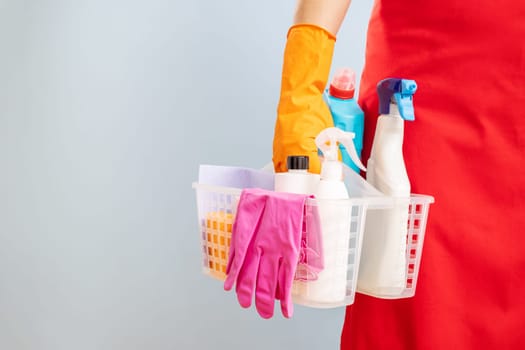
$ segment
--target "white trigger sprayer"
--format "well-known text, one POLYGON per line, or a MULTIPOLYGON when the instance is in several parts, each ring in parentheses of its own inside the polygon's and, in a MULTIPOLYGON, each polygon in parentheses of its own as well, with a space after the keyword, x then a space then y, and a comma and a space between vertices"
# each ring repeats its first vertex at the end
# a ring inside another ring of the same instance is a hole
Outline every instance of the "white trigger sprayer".
POLYGON ((355 134, 351 132, 346 132, 336 127, 332 127, 326 129, 319 133, 315 140, 316 145, 322 152, 324 156, 324 161, 322 162, 321 175, 321 179, 330 180, 341 180, 343 172, 342 164, 338 159, 338 142, 344 146, 350 158, 359 169, 366 171, 365 167, 362 163, 359 158, 353 142, 355 134))

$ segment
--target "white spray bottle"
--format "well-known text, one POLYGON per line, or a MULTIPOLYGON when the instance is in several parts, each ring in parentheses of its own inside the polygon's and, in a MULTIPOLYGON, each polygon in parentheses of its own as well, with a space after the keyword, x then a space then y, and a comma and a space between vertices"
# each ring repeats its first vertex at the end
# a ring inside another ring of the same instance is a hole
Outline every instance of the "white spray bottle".
POLYGON ((402 150, 405 120, 414 121, 414 111, 412 97, 417 88, 415 81, 405 79, 390 78, 380 81, 377 87, 379 98, 379 110, 380 114, 377 124, 370 157, 368 161, 367 181, 386 195, 396 198, 393 209, 369 210, 367 214, 360 265, 357 290, 362 293, 387 298, 396 297, 402 293, 406 285, 406 259, 408 208, 410 193, 410 184, 405 165, 402 150))
POLYGON ((317 146, 322 152, 324 156, 321 169, 321 176, 315 197, 318 201, 318 208, 323 246, 324 269, 320 272, 316 281, 310 281, 298 291, 302 300, 319 305, 342 302, 345 298, 347 290, 348 250, 350 242, 351 208, 346 202, 339 200, 350 198, 343 180, 343 164, 338 159, 338 143, 343 145, 354 163, 361 169, 366 171, 358 156, 353 142, 354 134, 350 132, 346 132, 338 128, 332 127, 324 130, 316 137, 315 141, 317 146))
POLYGON ((343 145, 346 149, 350 158, 359 169, 366 171, 366 169, 360 160, 354 145, 353 144, 354 133, 350 132, 346 132, 336 127, 332 127, 324 130, 316 137, 315 142, 317 146, 322 152, 324 157, 321 168, 320 181, 316 197, 322 199, 340 199, 349 198, 348 193, 343 180, 343 167, 342 163, 338 158, 338 144, 343 145))

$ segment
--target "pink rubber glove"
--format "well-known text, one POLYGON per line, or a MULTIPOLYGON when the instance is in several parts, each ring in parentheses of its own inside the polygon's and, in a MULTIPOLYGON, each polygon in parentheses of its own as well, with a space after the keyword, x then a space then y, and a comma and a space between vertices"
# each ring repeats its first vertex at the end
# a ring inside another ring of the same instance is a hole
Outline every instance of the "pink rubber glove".
POLYGON ((306 281, 313 281, 317 280, 319 271, 320 273, 324 267, 322 237, 318 208, 316 204, 305 206, 305 215, 303 223, 303 231, 301 239, 301 245, 298 265, 296 271, 295 280, 306 281))
POLYGON ((227 270, 227 278, 224 285, 225 290, 230 290, 235 282, 237 297, 240 305, 244 307, 250 307, 255 289, 255 300, 258 313, 264 318, 272 318, 274 311, 274 303, 276 296, 281 302, 281 309, 284 316, 288 318, 293 315, 293 303, 291 297, 291 288, 299 257, 299 253, 303 228, 304 208, 307 195, 275 192, 257 189, 247 189, 242 192, 232 232, 232 239, 227 270))

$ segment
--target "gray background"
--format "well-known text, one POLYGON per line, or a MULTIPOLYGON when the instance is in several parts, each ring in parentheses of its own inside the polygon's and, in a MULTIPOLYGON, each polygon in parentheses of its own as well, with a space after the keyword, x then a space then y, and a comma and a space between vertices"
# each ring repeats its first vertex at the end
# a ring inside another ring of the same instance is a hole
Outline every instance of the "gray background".
MULTIPOLYGON (((259 167, 271 160, 271 145, 286 32, 292 20, 294 1, 195 1, 151 0, 147 1, 89 0, 0 0, 0 349, 90 349, 338 349, 344 309, 320 310, 297 307, 293 320, 284 320, 279 309, 271 321, 260 319, 254 309, 240 309, 233 293, 223 292, 221 283, 201 275, 195 200, 191 184, 197 177, 198 163, 259 167)), ((348 64, 361 71, 366 27, 372 1, 355 1, 338 38, 333 68, 348 64)))

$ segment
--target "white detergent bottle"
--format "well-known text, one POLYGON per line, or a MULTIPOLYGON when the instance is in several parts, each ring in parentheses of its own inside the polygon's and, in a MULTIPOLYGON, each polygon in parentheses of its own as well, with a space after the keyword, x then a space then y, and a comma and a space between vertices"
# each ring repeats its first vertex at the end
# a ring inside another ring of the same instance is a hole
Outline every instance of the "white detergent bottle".
POLYGON ((347 290, 347 276, 350 238, 351 212, 351 206, 345 201, 340 200, 350 198, 343 180, 343 165, 338 159, 338 143, 343 145, 354 163, 362 170, 366 170, 360 161, 353 142, 354 134, 350 132, 346 132, 338 128, 333 127, 324 130, 317 136, 315 141, 317 146, 322 152, 324 156, 321 169, 321 176, 316 194, 322 239, 324 268, 318 275, 317 280, 304 283, 298 291, 301 300, 320 306, 340 303, 346 298, 347 290))
POLYGON ((412 80, 390 78, 380 81, 377 87, 379 98, 379 109, 380 115, 378 119, 370 157, 368 161, 367 181, 384 194, 395 198, 393 209, 368 210, 363 240, 357 287, 358 292, 383 298, 394 298, 400 296, 407 284, 406 269, 407 226, 408 220, 408 209, 410 194, 410 184, 405 165, 402 151, 405 120, 414 121, 413 95, 417 88, 416 82, 412 80))
POLYGON ((287 157, 287 172, 276 173, 274 180, 274 190, 277 192, 283 192, 312 195, 316 193, 320 178, 318 174, 308 172, 309 166, 309 156, 299 156, 293 155, 287 157))

